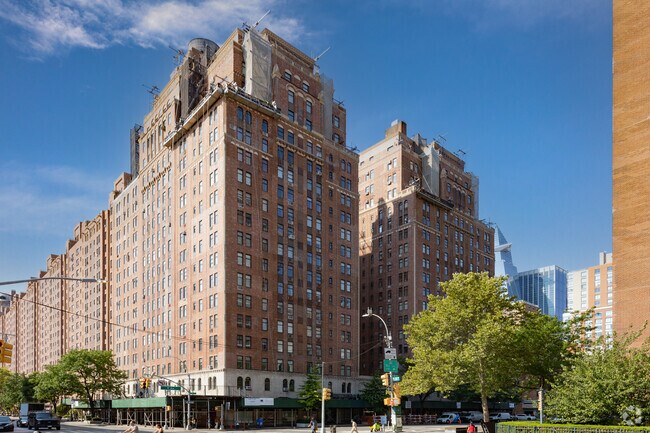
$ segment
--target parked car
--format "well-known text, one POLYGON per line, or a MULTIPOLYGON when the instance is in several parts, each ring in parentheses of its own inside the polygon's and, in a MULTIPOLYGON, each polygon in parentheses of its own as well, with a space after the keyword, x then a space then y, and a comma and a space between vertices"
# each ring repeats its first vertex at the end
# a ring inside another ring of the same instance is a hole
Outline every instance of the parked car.
POLYGON ((480 422, 483 420, 483 416, 482 412, 478 411, 467 411, 469 412, 465 412, 461 413, 461 417, 462 421, 467 422, 473 422, 475 423, 480 422))
POLYGON ((441 424, 446 424, 459 423, 461 419, 459 413, 454 413, 446 412, 442 414, 437 418, 436 423, 441 424))
POLYGON ((7 431, 12 432, 14 431, 14 425, 10 418, 7 416, 0 416, 0 431, 7 432, 7 431))
POLYGON ((19 427, 27 427, 28 417, 28 415, 20 415, 18 420, 16 422, 16 426, 19 427))
POLYGON ((28 415, 28 428, 34 430, 44 428, 49 428, 47 429, 55 428, 59 431, 61 428, 60 423, 60 419, 49 412, 33 412, 28 415))
POLYGON ((518 420, 522 420, 527 421, 531 420, 531 421, 536 419, 533 415, 525 414, 516 414, 515 416, 514 414, 514 419, 518 420))
POLYGON ((490 416, 490 420, 498 422, 499 421, 509 421, 513 419, 510 413, 504 412, 499 412, 501 413, 496 413, 490 416))

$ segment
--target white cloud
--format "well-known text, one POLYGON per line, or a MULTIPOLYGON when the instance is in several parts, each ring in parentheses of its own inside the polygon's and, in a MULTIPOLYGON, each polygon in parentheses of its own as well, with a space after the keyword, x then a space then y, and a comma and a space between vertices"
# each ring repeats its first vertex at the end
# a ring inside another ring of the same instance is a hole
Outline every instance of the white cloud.
POLYGON ((112 179, 98 177, 95 173, 85 172, 69 167, 27 167, 12 163, 0 163, 0 222, 0 233, 37 233, 60 236, 62 232, 71 235, 75 224, 82 219, 93 219, 100 210, 108 207, 108 192, 112 185, 112 179))
POLYGON ((250 0, 246 1, 218 0, 168 0, 164 1, 90 0, 27 0, 23 2, 15 2, 11 0, 0 0, 0 19, 12 24, 20 30, 19 43, 25 43, 35 54, 48 55, 60 50, 78 47, 99 49, 118 44, 135 44, 145 47, 171 44, 182 46, 190 39, 196 37, 214 38, 217 43, 228 35, 231 31, 245 21, 252 24, 268 10, 272 10, 271 14, 265 19, 264 24, 289 41, 295 41, 304 30, 300 22, 294 18, 279 16, 281 9, 273 10, 279 0, 250 0))

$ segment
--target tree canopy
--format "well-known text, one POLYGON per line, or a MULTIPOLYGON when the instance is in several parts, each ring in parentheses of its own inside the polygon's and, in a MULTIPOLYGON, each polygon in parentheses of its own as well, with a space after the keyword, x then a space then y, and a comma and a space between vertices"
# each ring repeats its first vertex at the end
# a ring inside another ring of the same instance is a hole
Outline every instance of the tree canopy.
POLYGON ((118 369, 110 351, 88 350, 72 350, 62 357, 53 372, 57 376, 65 388, 67 394, 75 395, 80 399, 87 402, 92 411, 95 407, 95 399, 103 392, 117 395, 121 394, 121 387, 126 378, 126 373, 118 369))
POLYGON ((375 413, 386 413, 386 408, 384 405, 384 399, 387 395, 386 387, 382 383, 379 372, 376 372, 370 381, 365 384, 360 394, 361 398, 366 401, 375 413))
POLYGON ((24 375, 17 373, 13 373, 4 368, 0 370, 0 410, 1 410, 7 413, 16 413, 21 402, 30 400, 33 396, 33 390, 28 380, 24 375))
POLYGON ((639 334, 634 334, 609 341, 601 340, 600 344, 591 350, 579 353, 571 367, 565 367, 555 380, 552 388, 547 395, 545 407, 549 416, 558 417, 569 422, 580 424, 618 424, 626 419, 635 418, 629 414, 638 412, 645 416, 644 421, 647 425, 650 414, 650 353, 648 345, 632 348, 630 344, 639 334))
POLYGON ((299 403, 303 405, 307 411, 312 411, 318 408, 322 399, 322 390, 321 377, 319 373, 315 371, 310 371, 307 375, 305 382, 301 386, 299 393, 300 398, 299 403))
POLYGON ((465 384, 480 395, 485 419, 489 418, 487 402, 490 397, 512 386, 522 372, 521 365, 512 355, 512 348, 517 338, 517 327, 524 320, 525 312, 524 306, 508 296, 504 287, 505 278, 490 278, 487 273, 476 273, 460 274, 456 273, 452 279, 440 284, 446 296, 430 296, 428 308, 417 315, 405 327, 408 342, 413 351, 414 366, 406 374, 406 383, 413 383, 412 375, 430 375, 430 380, 440 392, 448 393, 465 384))

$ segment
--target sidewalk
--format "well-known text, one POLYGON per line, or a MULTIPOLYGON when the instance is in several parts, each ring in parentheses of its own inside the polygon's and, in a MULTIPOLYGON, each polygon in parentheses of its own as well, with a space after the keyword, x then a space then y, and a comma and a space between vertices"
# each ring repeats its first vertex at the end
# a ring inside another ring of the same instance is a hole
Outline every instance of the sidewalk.
MULTIPOLYGON (((307 428, 277 427, 265 427, 260 429, 255 428, 246 430, 240 429, 233 430, 231 429, 222 430, 214 429, 193 429, 192 432, 197 433, 236 432, 283 433, 309 433, 311 429, 307 428)), ((452 426, 439 424, 437 425, 407 425, 403 426, 402 433, 455 433, 455 427, 465 427, 468 425, 454 425, 452 426)), ((91 429, 95 429, 103 431, 120 432, 124 431, 129 426, 125 425, 105 424, 87 424, 84 422, 79 422, 65 421, 61 426, 70 426, 87 430, 91 429)), ((351 429, 351 425, 341 425, 337 427, 337 433, 349 433, 351 429)), ((139 425, 140 433, 148 433, 154 430, 152 426, 147 426, 139 425)), ((165 429, 166 432, 185 432, 186 430, 179 427, 165 429)), ((358 426, 359 433, 369 433, 369 426, 358 426)), ((325 433, 331 432, 328 425, 325 430, 325 433)), ((319 427, 317 433, 321 431, 319 427)))

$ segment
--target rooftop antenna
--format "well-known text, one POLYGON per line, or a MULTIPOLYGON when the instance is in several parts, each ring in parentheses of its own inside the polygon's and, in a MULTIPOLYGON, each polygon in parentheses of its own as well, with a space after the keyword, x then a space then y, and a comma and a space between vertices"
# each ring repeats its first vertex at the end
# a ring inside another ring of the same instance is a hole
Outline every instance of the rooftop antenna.
POLYGON ((438 134, 438 139, 439 137, 442 141, 446 142, 447 141, 446 137, 442 134, 438 134))
POLYGON ((454 154, 459 158, 465 157, 466 153, 463 149, 459 148, 454 154))
POLYGON ((141 85, 146 88, 148 93, 152 95, 155 99, 159 95, 160 91, 158 87, 154 85, 152 86, 148 86, 144 84, 141 85))
POLYGON ((174 57, 173 55, 175 65, 178 66, 182 63, 182 60, 185 54, 183 50, 173 47, 171 44, 167 46, 176 53, 175 54, 174 57))
POLYGON ((262 17, 258 19, 252 27, 252 29, 255 29, 260 23, 271 11, 272 10, 268 10, 262 17))
POLYGON ((317 56, 313 59, 315 63, 316 62, 325 54, 329 51, 331 47, 329 47, 323 51, 320 55, 317 56))

